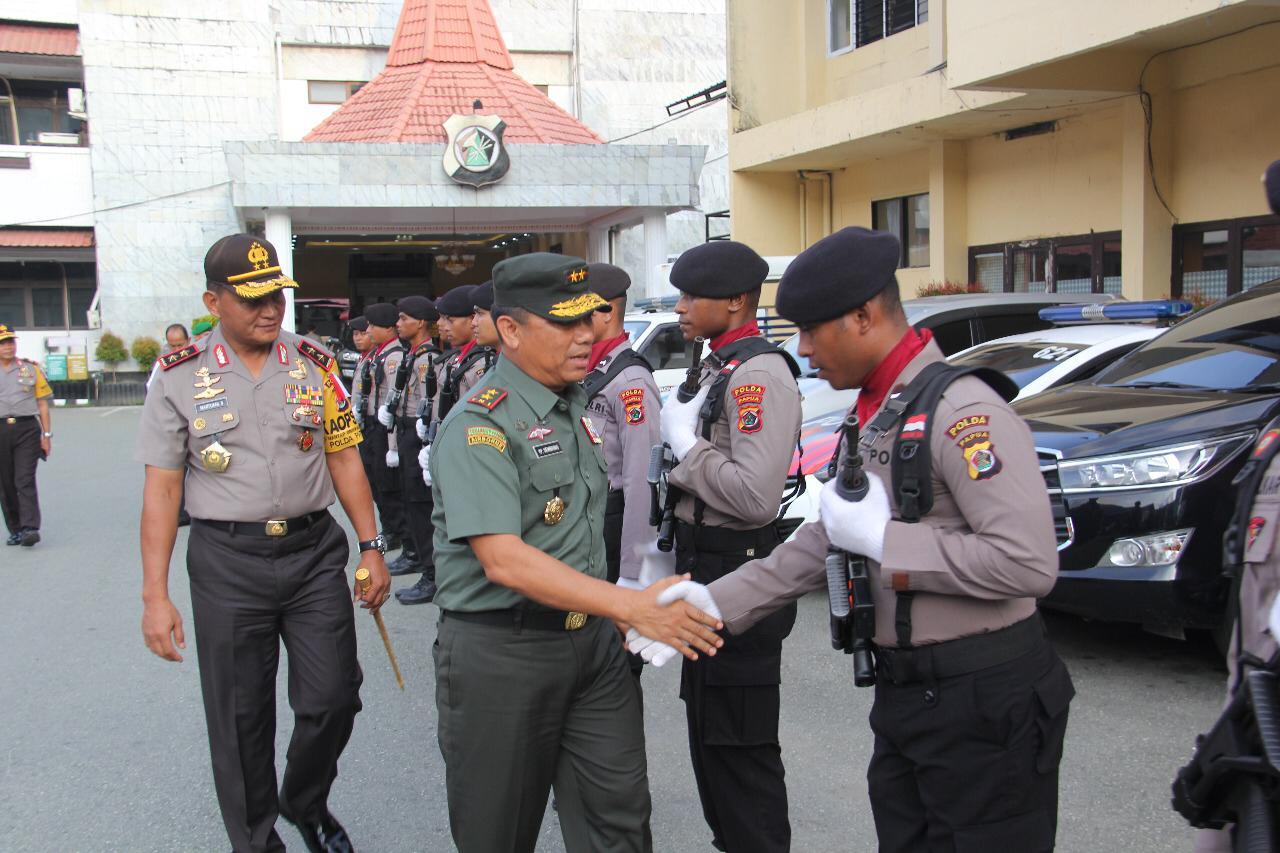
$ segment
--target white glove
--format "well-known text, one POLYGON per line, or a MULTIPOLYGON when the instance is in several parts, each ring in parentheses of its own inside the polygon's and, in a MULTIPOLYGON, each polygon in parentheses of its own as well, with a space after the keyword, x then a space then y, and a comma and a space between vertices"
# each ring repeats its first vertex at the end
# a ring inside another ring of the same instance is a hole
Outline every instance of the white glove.
POLYGON ((677 460, 682 459, 692 448, 697 441, 696 430, 700 411, 709 391, 709 386, 704 386, 692 400, 687 403, 680 403, 674 393, 664 402, 661 412, 661 436, 664 442, 668 444, 677 460))
POLYGON ((422 474, 425 485, 429 487, 433 484, 429 469, 430 445, 425 445, 419 452, 418 457, 418 461, 422 474))
POLYGON ((885 530, 891 518, 888 496, 882 481, 876 474, 868 472, 869 491, 860 502, 847 501, 837 496, 835 480, 827 482, 820 491, 819 514, 830 542, 839 548, 881 563, 883 557, 885 530))
POLYGON ((399 465, 399 457, 398 450, 394 449, 389 449, 386 455, 386 466, 389 468, 397 468, 399 465))
MULTIPOLYGON (((682 581, 669 587, 659 594, 656 602, 661 606, 667 606, 682 598, 694 606, 717 619, 722 619, 722 614, 706 586, 692 581, 682 581)), ((627 634, 628 648, 656 667, 661 667, 679 653, 676 649, 664 643, 653 640, 640 634, 632 627, 627 634)))
POLYGON ((386 405, 381 405, 377 412, 377 418, 378 422, 388 429, 392 428, 394 424, 394 417, 386 405))
POLYGON ((425 442, 427 440, 429 432, 429 426, 420 419, 415 421, 415 429, 418 439, 425 442))
POLYGON ((636 556, 641 560, 637 579, 620 577, 616 584, 628 589, 642 590, 656 582, 674 574, 676 560, 674 551, 664 552, 658 549, 655 540, 635 545, 636 556))

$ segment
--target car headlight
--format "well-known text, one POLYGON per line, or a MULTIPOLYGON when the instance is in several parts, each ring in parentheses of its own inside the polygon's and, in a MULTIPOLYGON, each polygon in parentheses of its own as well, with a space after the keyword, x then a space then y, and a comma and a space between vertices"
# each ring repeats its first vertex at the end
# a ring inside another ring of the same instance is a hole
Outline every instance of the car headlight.
POLYGON ((1194 529, 1189 528, 1144 536, 1119 539, 1114 542, 1099 562, 1099 567, 1169 566, 1177 563, 1194 529))
POLYGON ((1195 442, 1131 453, 1059 462, 1061 484, 1065 493, 1114 488, 1139 488, 1157 485, 1177 485, 1190 483, 1211 475, 1251 441, 1253 433, 1246 433, 1215 439, 1195 442))

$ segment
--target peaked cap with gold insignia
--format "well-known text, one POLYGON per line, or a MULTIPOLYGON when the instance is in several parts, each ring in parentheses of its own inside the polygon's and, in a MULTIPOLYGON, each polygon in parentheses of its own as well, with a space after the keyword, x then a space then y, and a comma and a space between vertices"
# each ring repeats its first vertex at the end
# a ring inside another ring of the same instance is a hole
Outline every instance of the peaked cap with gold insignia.
POLYGON ((612 305, 589 289, 588 265, 580 258, 551 253, 532 253, 501 260, 493 269, 494 308, 521 308, 553 322, 572 323, 596 311, 612 311, 612 305))
POLYGON ((208 250, 204 261, 206 278, 209 283, 231 287, 242 299, 257 299, 284 288, 298 288, 297 282, 283 274, 275 247, 268 240, 249 234, 233 234, 220 239, 208 250))
POLYGON ((16 333, 11 330, 7 325, 0 324, 0 342, 12 339, 16 339, 16 333))

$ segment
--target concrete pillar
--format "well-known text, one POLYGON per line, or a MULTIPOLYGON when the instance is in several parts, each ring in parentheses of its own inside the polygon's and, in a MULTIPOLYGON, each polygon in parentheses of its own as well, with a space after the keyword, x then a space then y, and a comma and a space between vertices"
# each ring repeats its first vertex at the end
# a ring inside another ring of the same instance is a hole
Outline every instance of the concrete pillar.
POLYGON ((666 212, 660 209, 652 209, 645 212, 643 220, 643 232, 645 267, 643 273, 645 285, 644 291, 646 296, 650 298, 666 295, 667 284, 660 271, 661 264, 666 263, 668 251, 666 221, 666 212))
POLYGON ((930 277, 936 281, 968 282, 967 191, 967 161, 965 144, 961 141, 934 141, 930 147, 929 206, 930 250, 930 277))
MULTIPOLYGON (((279 259, 282 273, 291 278, 293 277, 293 238, 291 218, 287 210, 280 208, 268 208, 265 217, 265 237, 276 249, 279 259)), ((295 331, 294 289, 285 289, 286 307, 282 327, 290 332, 295 331)))
POLYGON ((586 260, 590 263, 611 263, 609 230, 605 228, 591 228, 588 232, 587 252, 588 252, 586 260))
POLYGON ((1148 159, 1146 118, 1140 98, 1123 100, 1122 181, 1122 261, 1123 295, 1130 300, 1157 299, 1171 296, 1172 240, 1173 218, 1156 193, 1150 162, 1155 164, 1154 176, 1165 199, 1172 203, 1172 173, 1171 100, 1166 61, 1159 59, 1152 64, 1145 81, 1151 95, 1154 120, 1151 135, 1151 157, 1148 159))
POLYGON ((946 61, 947 57, 946 42, 946 22, 947 0, 933 0, 929 5, 929 67, 936 68, 946 61))

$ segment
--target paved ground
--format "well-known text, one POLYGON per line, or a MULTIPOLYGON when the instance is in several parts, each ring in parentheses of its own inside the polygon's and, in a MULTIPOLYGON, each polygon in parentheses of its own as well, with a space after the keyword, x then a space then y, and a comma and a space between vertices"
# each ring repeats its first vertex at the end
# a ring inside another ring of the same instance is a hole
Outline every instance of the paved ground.
MULTIPOLYGON (((141 644, 137 545, 141 468, 131 461, 138 409, 57 411, 54 459, 41 467, 45 541, 34 549, 4 548, 0 560, 9 593, 0 608, 0 848, 15 851, 219 851, 227 848, 213 794, 193 646, 180 666, 159 661, 141 644)), ((1050 628, 1077 683, 1063 773, 1059 851, 1170 851, 1188 848, 1190 833, 1168 808, 1168 783, 1197 733, 1216 715, 1224 677, 1206 642, 1181 643, 1146 635, 1137 630, 1050 616, 1050 628)), ((331 804, 363 851, 444 851, 450 848, 435 724, 429 651, 437 613, 433 606, 405 608, 392 603, 385 614, 409 684, 404 694, 396 690, 371 619, 359 617, 365 707, 343 760, 331 804)), ((796 851, 863 851, 875 848, 863 777, 870 744, 865 720, 871 694, 853 689, 848 661, 828 648, 824 601, 808 598, 785 652, 783 739, 796 851)), ((676 696, 678 669, 670 667, 644 674, 656 850, 710 851, 684 748, 683 709, 676 696)), ((170 591, 185 617, 191 617, 182 558, 174 564, 170 591)), ((281 678, 279 755, 283 757, 290 721, 281 678)), ((553 818, 544 828, 541 850, 562 850, 553 818)), ((300 840, 281 822, 290 849, 301 849, 300 840)))

